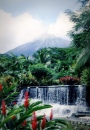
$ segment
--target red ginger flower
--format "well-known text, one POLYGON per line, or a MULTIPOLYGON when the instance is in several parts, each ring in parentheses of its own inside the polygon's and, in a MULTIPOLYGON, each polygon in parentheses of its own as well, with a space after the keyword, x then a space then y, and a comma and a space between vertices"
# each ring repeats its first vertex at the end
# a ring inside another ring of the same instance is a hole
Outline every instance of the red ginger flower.
POLYGON ((6 115, 6 105, 4 100, 2 100, 2 114, 5 115, 6 115))
POLYGON ((38 127, 37 121, 32 120, 31 122, 32 128, 32 130, 37 130, 37 125, 38 127))
POLYGON ((37 119, 35 111, 33 113, 32 121, 31 119, 32 130, 36 130, 38 125, 37 123, 37 119))
POLYGON ((51 108, 50 119, 51 121, 53 117, 53 113, 51 108))
POLYGON ((29 99, 28 101, 29 95, 28 97, 28 92, 26 90, 25 95, 24 107, 28 108, 29 104, 29 99))
POLYGON ((25 92, 25 97, 28 98, 29 98, 28 91, 25 92))
POLYGON ((33 113, 33 120, 36 121, 37 121, 37 119, 35 111, 33 113))
POLYGON ((45 128, 46 124, 46 120, 45 113, 41 123, 41 129, 43 130, 45 128))
POLYGON ((2 84, 0 84, 0 91, 2 91, 3 87, 2 88, 2 84))
POLYGON ((25 119, 21 125, 22 127, 26 126, 27 122, 25 119))

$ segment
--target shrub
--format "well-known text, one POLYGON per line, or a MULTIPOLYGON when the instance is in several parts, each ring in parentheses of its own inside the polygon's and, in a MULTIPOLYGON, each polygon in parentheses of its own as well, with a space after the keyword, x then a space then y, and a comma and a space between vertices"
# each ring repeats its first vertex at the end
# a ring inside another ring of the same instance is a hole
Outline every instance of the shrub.
POLYGON ((30 67, 30 70, 33 76, 36 77, 37 81, 38 79, 39 85, 50 85, 52 82, 52 75, 53 77, 51 70, 47 68, 43 65, 41 64, 36 64, 38 65, 34 65, 30 67))
POLYGON ((87 68, 83 70, 81 78, 81 83, 83 84, 90 85, 90 68, 87 68))
POLYGON ((32 72, 28 72, 25 74, 21 74, 19 75, 19 79, 18 82, 20 87, 21 85, 21 87, 30 85, 33 86, 39 85, 38 81, 37 80, 31 73, 32 72))
POLYGON ((13 76, 9 75, 8 76, 2 75, 4 76, 0 77, 0 83, 4 85, 5 86, 9 87, 16 83, 15 78, 13 76))
POLYGON ((65 77, 60 78, 60 83, 64 84, 65 85, 75 85, 80 83, 80 79, 76 77, 69 76, 65 76, 65 77))

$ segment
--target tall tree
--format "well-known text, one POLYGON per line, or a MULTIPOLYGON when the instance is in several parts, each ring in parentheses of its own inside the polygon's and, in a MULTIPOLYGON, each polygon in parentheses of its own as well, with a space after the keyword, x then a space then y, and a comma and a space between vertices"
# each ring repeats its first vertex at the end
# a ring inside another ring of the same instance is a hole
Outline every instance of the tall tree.
POLYGON ((85 65, 90 65, 90 50, 89 52, 90 48, 90 0, 84 0, 80 1, 85 4, 82 5, 85 5, 81 7, 80 10, 74 12, 70 11, 68 11, 69 17, 70 15, 70 19, 73 23, 74 21, 74 26, 72 31, 70 31, 70 35, 72 38, 72 45, 76 47, 77 49, 78 47, 79 52, 79 56, 77 60, 76 67, 77 69, 85 65))

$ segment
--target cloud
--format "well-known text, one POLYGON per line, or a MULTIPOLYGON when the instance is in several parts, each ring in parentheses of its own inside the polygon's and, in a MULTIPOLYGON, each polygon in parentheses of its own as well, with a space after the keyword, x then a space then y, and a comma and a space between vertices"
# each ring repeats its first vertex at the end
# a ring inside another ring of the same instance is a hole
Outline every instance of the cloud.
POLYGON ((37 20, 32 17, 29 13, 25 13, 21 15, 16 17, 12 17, 11 14, 5 12, 1 10, 0 11, 0 20, 1 18, 0 23, 0 53, 3 53, 7 51, 20 45, 31 41, 35 39, 36 38, 37 38, 44 33, 45 33, 46 29, 46 28, 43 24, 41 20, 37 20))
POLYGON ((55 23, 54 24, 50 24, 48 29, 48 33, 54 35, 58 37, 63 37, 61 38, 69 39, 69 37, 67 35, 68 31, 70 31, 72 29, 73 25, 73 23, 69 21, 69 17, 63 13, 61 13, 58 17, 55 23))
POLYGON ((68 17, 63 13, 59 15, 55 23, 52 24, 52 23, 48 25, 44 23, 45 22, 39 19, 36 19, 30 14, 28 12, 24 13, 21 15, 14 17, 9 13, 7 13, 2 10, 0 10, 0 53, 3 53, 16 47, 22 44, 32 41, 36 39, 42 35, 47 33, 48 34, 54 35, 58 37, 67 38, 66 35, 68 30, 69 31, 71 29, 73 24, 70 22, 68 17))

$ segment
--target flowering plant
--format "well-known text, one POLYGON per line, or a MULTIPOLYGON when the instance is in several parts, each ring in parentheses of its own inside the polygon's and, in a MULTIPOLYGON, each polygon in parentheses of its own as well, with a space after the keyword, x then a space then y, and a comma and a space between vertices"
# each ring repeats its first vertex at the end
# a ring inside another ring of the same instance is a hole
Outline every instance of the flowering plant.
POLYGON ((0 84, 0 91, 2 91, 2 84, 0 84))
MULTIPOLYGON (((56 130, 56 129, 60 130, 62 128, 66 129, 70 127, 68 123, 64 120, 60 119, 53 119, 53 112, 51 109, 50 118, 49 120, 46 119, 46 115, 44 113, 44 116, 37 116, 36 113, 39 109, 40 110, 49 108, 53 107, 51 105, 43 104, 42 105, 42 101, 38 101, 33 103, 29 103, 32 101, 29 98, 28 92, 26 90, 24 97, 24 103, 21 105, 17 104, 15 101, 11 104, 13 105, 8 105, 7 102, 7 98, 9 97, 3 97, 2 102, 0 105, 1 105, 0 110, 1 114, 0 112, 0 129, 3 129, 8 130, 6 129, 13 130, 11 129, 16 130, 47 130, 51 129, 56 130)), ((10 89, 6 91, 13 90, 9 88, 7 88, 10 89)), ((10 100, 9 100, 11 103, 11 98, 9 96, 10 100)), ((4 92, 3 88, 2 87, 2 92, 4 92)))
POLYGON ((60 83, 64 84, 65 85, 75 85, 80 83, 80 79, 76 77, 70 76, 64 76, 66 77, 61 77, 60 79, 60 83))

